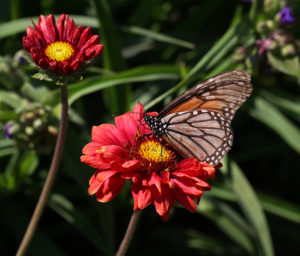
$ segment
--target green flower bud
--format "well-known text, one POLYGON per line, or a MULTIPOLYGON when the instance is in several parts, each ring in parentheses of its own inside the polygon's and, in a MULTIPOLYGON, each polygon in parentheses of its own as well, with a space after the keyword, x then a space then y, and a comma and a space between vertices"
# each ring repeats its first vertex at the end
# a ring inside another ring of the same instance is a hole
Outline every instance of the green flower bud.
POLYGON ((42 128, 43 124, 42 120, 40 119, 36 119, 35 121, 34 119, 33 125, 34 129, 38 129, 37 130, 42 128))
POLYGON ((281 53, 283 57, 291 57, 296 55, 296 51, 295 46, 291 44, 289 44, 285 45, 285 46, 281 48, 281 53))
POLYGON ((25 128, 25 133, 30 136, 31 135, 34 133, 34 129, 32 127, 28 126, 26 127, 25 128))

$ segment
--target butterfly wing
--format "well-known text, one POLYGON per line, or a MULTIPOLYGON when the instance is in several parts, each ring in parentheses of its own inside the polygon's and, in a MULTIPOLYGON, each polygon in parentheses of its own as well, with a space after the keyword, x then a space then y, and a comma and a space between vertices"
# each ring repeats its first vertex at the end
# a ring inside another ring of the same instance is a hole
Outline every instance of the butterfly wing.
POLYGON ((251 79, 250 75, 247 71, 241 70, 237 70, 235 71, 230 71, 210 78, 195 86, 171 102, 159 113, 159 117, 162 117, 172 113, 182 112, 186 111, 206 109, 218 112, 231 121, 236 111, 251 94, 252 90, 251 79))
POLYGON ((186 157, 194 157, 201 161, 209 163, 216 166, 232 145, 233 136, 230 125, 236 111, 251 94, 252 90, 251 79, 250 74, 246 71, 238 70, 228 72, 215 76, 204 81, 192 88, 174 100, 161 111, 158 116, 162 123, 167 125, 165 131, 162 137, 180 153, 186 157))
POLYGON ((222 116, 219 112, 203 110, 193 110, 195 111, 190 111, 175 113, 166 116, 161 119, 162 124, 167 124, 167 129, 163 135, 163 139, 173 146, 180 154, 187 158, 196 158, 201 162, 206 162, 212 165, 217 165, 232 145, 233 135, 230 126, 230 121, 222 116))

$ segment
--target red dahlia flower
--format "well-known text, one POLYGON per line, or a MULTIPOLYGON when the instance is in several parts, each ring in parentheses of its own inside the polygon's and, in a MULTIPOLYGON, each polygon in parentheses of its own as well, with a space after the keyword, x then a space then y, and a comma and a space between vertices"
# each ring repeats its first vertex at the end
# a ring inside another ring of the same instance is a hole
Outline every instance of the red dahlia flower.
POLYGON ((140 103, 134 107, 133 112, 129 112, 115 118, 115 126, 111 124, 103 124, 98 126, 94 126, 92 130, 92 141, 83 148, 82 152, 81 161, 97 169, 90 181, 89 194, 96 194, 97 200, 103 203, 112 200, 122 189, 126 180, 132 180, 131 190, 134 201, 134 210, 143 209, 150 204, 153 203, 158 214, 166 221, 173 206, 176 201, 192 212, 196 211, 195 201, 199 202, 201 196, 205 190, 210 190, 210 186, 205 180, 214 177, 215 168, 207 163, 200 162, 195 158, 181 160, 177 154, 167 145, 163 141, 159 142, 154 136, 148 137, 142 135, 149 134, 150 129, 143 121, 144 110, 140 103))
POLYGON ((60 15, 56 26, 54 16, 51 14, 46 17, 40 15, 38 25, 33 24, 34 28, 28 26, 27 31, 27 36, 23 37, 23 45, 25 49, 30 55, 35 64, 39 66, 42 70, 49 71, 55 74, 62 75, 76 71, 84 64, 89 64, 90 61, 101 53, 103 49, 103 45, 99 44, 99 39, 98 35, 92 35, 92 29, 89 27, 85 28, 81 26, 76 27, 73 19, 69 19, 68 15, 64 14, 60 15))

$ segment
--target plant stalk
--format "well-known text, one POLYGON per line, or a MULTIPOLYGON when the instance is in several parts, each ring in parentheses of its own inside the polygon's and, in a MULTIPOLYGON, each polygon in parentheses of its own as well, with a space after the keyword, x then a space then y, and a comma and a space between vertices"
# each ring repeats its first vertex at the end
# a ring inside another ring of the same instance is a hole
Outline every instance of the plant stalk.
POLYGON ((135 231, 142 212, 142 210, 136 210, 138 211, 134 211, 131 218, 125 235, 118 250, 116 254, 116 256, 124 256, 128 248, 133 236, 135 231))
POLYGON ((30 244, 35 232, 45 207, 53 185, 58 169, 59 165, 61 161, 63 150, 66 137, 68 118, 68 86, 66 80, 64 84, 61 88, 61 118, 58 135, 56 143, 55 149, 49 171, 44 185, 38 201, 30 221, 22 240, 17 252, 15 256, 24 256, 30 244))

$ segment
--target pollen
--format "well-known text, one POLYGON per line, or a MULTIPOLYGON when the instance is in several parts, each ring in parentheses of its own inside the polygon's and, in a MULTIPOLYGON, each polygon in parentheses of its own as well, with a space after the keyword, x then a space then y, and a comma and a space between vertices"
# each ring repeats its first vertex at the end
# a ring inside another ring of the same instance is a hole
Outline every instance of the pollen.
POLYGON ((64 42, 54 42, 47 46, 47 47, 45 50, 45 54, 50 60, 59 62, 64 61, 68 59, 72 56, 74 52, 74 48, 73 47, 70 43, 64 42))
POLYGON ((156 163, 167 162, 173 159, 173 152, 168 149, 162 145, 158 142, 156 141, 149 140, 142 142, 138 151, 139 155, 143 158, 147 160, 151 163, 152 162, 156 163))

